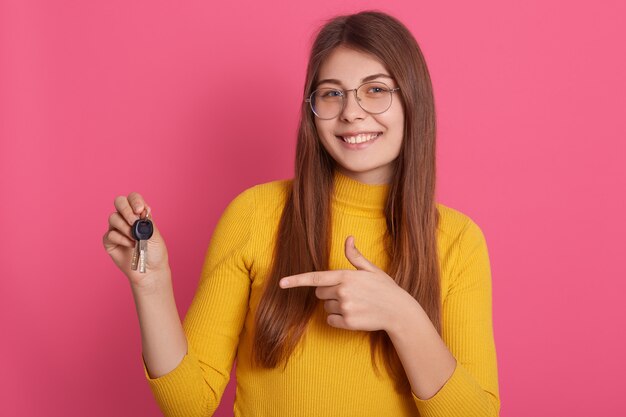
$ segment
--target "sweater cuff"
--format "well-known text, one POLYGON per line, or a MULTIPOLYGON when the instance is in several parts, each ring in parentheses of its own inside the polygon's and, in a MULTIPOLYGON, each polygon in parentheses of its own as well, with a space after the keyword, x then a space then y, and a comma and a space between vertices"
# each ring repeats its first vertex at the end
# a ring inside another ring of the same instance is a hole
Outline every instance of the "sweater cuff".
POLYGON ((493 415, 493 410, 489 410, 491 407, 485 393, 475 380, 466 370, 458 361, 457 365, 452 375, 439 391, 432 397, 426 400, 420 399, 412 393, 413 398, 421 417, 454 416, 472 416, 476 415, 487 416, 493 415))

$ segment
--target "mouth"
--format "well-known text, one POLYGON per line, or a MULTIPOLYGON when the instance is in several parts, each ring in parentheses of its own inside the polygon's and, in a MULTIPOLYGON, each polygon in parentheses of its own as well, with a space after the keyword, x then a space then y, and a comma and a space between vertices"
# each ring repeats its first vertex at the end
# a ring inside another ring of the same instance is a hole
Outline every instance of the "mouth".
POLYGON ((351 134, 347 134, 344 136, 335 136, 338 138, 349 144, 357 144, 367 142, 375 139, 382 135, 382 132, 369 132, 365 133, 351 134))

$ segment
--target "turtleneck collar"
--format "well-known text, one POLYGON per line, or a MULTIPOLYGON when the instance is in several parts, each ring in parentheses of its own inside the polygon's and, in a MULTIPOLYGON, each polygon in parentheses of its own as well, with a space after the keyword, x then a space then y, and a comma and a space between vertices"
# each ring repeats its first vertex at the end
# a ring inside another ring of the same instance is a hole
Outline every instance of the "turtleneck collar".
POLYGON ((384 209, 390 186, 389 184, 368 184, 362 183, 349 177, 335 169, 334 172, 334 185, 333 204, 338 208, 353 214, 368 217, 384 217, 384 209))

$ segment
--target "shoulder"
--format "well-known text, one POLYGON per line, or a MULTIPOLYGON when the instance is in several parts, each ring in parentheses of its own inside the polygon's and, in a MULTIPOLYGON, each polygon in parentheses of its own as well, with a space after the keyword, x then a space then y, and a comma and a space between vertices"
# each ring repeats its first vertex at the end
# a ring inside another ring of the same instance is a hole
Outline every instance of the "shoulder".
POLYGON ((242 247, 262 229, 274 228, 278 223, 287 192, 291 180, 277 180, 248 187, 235 196, 228 204, 219 218, 213 234, 215 239, 220 241, 222 246, 229 247, 242 247))
POLYGON ((472 242, 484 241, 484 235, 481 229, 475 221, 468 215, 458 210, 437 202, 437 207, 439 214, 439 222, 437 228, 441 238, 451 243, 457 243, 461 241, 472 242))
POLYGON ((291 179, 282 179, 258 184, 245 190, 252 193, 253 193, 257 202, 261 204, 275 203, 278 200, 285 200, 287 196, 293 180, 291 179))
POLYGON ((233 210, 251 215, 253 213, 260 215, 274 213, 284 207, 292 181, 292 179, 280 179, 251 186, 240 192, 230 203, 227 210, 233 210))
POLYGON ((447 261, 445 264, 445 270, 451 276, 457 276, 465 273, 473 268, 482 271, 479 275, 485 277, 490 276, 489 255, 486 241, 482 230, 474 220, 466 214, 446 206, 438 204, 440 216, 438 228, 438 249, 447 256, 447 261))

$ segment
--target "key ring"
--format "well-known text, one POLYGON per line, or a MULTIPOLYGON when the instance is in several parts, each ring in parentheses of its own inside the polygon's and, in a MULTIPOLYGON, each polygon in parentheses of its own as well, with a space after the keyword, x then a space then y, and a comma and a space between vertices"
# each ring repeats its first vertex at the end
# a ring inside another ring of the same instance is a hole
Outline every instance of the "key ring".
POLYGON ((147 210, 147 214, 146 215, 143 219, 146 219, 151 220, 151 209, 148 205, 147 208, 143 211, 147 210))

